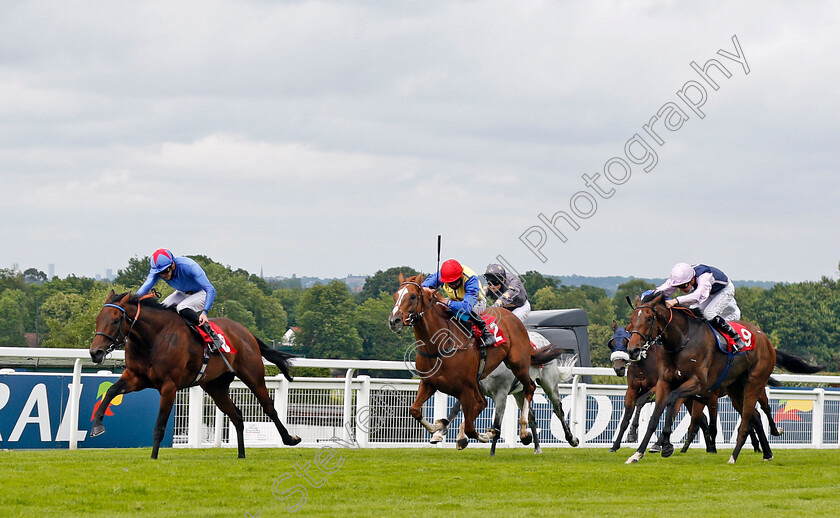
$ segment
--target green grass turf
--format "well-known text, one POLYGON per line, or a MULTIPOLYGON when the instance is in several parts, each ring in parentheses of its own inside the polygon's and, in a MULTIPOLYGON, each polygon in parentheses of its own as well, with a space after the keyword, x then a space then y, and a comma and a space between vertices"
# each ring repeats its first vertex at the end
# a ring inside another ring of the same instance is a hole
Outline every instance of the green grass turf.
POLYGON ((500 449, 495 458, 489 458, 487 449, 470 448, 460 452, 449 449, 400 449, 338 450, 344 462, 335 473, 325 475, 312 465, 308 472, 317 483, 326 480, 321 488, 313 488, 295 474, 293 464, 313 463, 318 449, 289 448, 266 449, 250 448, 244 460, 236 459, 235 449, 163 449, 158 461, 149 460, 150 449, 125 449, 62 451, 0 451, 0 517, 153 516, 157 517, 226 516, 291 516, 285 508, 299 501, 300 492, 280 501, 272 493, 273 482, 288 472, 293 476, 277 485, 278 494, 300 483, 308 488, 307 500, 293 516, 417 516, 443 512, 458 516, 534 516, 721 517, 840 516, 840 450, 776 450, 773 462, 762 462, 760 455, 745 450, 736 465, 727 465, 730 449, 711 456, 698 449, 666 459, 649 453, 638 465, 622 464, 633 450, 610 453, 605 449, 547 449, 538 457, 528 449, 500 449))

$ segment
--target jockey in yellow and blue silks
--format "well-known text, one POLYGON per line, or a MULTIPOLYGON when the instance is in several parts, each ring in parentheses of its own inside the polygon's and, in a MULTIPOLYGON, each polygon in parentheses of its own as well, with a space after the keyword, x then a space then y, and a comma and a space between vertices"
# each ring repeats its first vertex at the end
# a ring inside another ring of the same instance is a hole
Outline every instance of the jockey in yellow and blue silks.
POLYGON ((160 303, 166 307, 175 307, 176 311, 188 322, 197 327, 201 327, 213 340, 214 352, 222 345, 221 340, 210 326, 207 314, 211 307, 215 298, 216 290, 199 264, 188 257, 176 257, 168 249, 158 249, 150 256, 150 271, 143 285, 137 290, 136 295, 141 296, 147 293, 152 289, 160 278, 176 290, 160 303))
POLYGON ((464 267, 456 260, 450 259, 443 263, 439 272, 432 274, 423 282, 421 286, 435 289, 441 287, 447 298, 447 305, 457 318, 475 325, 482 334, 481 346, 487 347, 495 345, 495 339, 480 315, 486 308, 486 301, 482 293, 482 288, 479 278, 471 269, 464 267))

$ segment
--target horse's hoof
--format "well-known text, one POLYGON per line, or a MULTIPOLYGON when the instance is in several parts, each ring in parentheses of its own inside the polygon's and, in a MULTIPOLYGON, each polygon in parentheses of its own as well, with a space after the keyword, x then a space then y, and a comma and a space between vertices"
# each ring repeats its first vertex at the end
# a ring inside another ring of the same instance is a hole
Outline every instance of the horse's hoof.
POLYGON ((774 436, 781 436, 784 432, 785 431, 781 429, 777 429, 779 430, 771 431, 771 435, 774 436))
POLYGON ((763 461, 769 461, 773 460, 774 456, 771 454, 770 453, 769 457, 764 457, 763 461))
POLYGON ((435 433, 432 437, 429 442, 432 444, 437 444, 443 441, 444 437, 440 432, 435 432, 435 433))
POLYGON ((660 444, 655 444, 648 449, 649 453, 660 453, 662 449, 660 444))
POLYGON ((729 460, 728 459, 728 464, 735 464, 736 462, 736 458, 735 460, 734 456, 731 456, 729 460))
POLYGON ((461 450, 465 449, 468 445, 469 443, 468 439, 464 438, 462 439, 458 439, 456 442, 456 448, 457 450, 461 450))
POLYGON ((541 449, 542 448, 535 448, 534 453, 535 455, 539 455, 543 453, 541 449))
POLYGON ((608 450, 611 452, 617 452, 618 450, 618 448, 614 447, 612 447, 608 450))
POLYGON ((708 446, 706 450, 708 452, 706 453, 710 453, 717 454, 718 453, 716 447, 717 446, 712 445, 710 446, 708 446))
POLYGON ((284 441, 284 444, 288 446, 294 446, 300 443, 302 439, 298 436, 292 436, 288 442, 284 441))
POLYGON ((672 444, 667 444, 662 446, 661 452, 661 456, 664 458, 670 457, 674 452, 674 448, 672 444))
POLYGON ((686 445, 681 448, 680 453, 687 453, 689 449, 689 447, 690 446, 686 445))
POLYGON ((103 425, 99 424, 100 425, 94 425, 91 429, 90 433, 90 437, 95 437, 100 435, 104 433, 105 432, 105 428, 103 425))
POLYGON ((532 435, 529 431, 526 436, 520 436, 520 440, 523 445, 530 445, 532 441, 532 435))
POLYGON ((571 447, 577 447, 579 444, 579 440, 575 438, 572 440, 567 442, 569 443, 571 447))
POLYGON ((487 435, 489 434, 479 433, 477 439, 478 441, 482 443, 487 443, 489 442, 493 439, 487 435))
POLYGON ((624 462, 627 464, 637 463, 640 461, 644 454, 639 452, 636 452, 624 462))
POLYGON ((637 442, 638 438, 637 433, 631 432, 627 434, 627 442, 634 443, 632 442, 637 442))

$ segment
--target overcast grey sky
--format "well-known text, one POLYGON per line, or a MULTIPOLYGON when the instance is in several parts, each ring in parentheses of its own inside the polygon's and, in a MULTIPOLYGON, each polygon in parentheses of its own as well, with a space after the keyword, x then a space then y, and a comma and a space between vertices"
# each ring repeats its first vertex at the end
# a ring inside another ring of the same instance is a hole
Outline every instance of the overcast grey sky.
POLYGON ((55 267, 56 274, 94 275, 165 246, 179 255, 203 254, 231 267, 273 275, 345 276, 406 264, 428 271, 434 270, 436 235, 443 234, 443 259, 454 257, 478 271, 500 254, 516 269, 552 274, 664 276, 676 261, 713 263, 736 279, 799 281, 837 275, 840 118, 840 4, 829 2, 619 2, 481 1, 239 2, 204 0, 173 2, 1 2, 0 7, 0 241, 0 267, 55 267), (648 173, 626 155, 644 156, 642 145, 624 146, 637 133, 658 157, 648 173), (709 68, 716 91, 689 64, 694 61, 701 67, 715 58, 731 76, 709 68), (554 218, 565 244, 539 217, 550 220, 562 210, 580 227, 554 218), (690 81, 705 88, 702 119, 677 93, 699 104, 702 94, 690 81), (614 156, 631 166, 628 178, 615 160, 608 180, 603 167, 614 156), (670 130, 663 118, 650 122, 670 102, 670 130), (601 175, 587 188, 583 175, 601 175))

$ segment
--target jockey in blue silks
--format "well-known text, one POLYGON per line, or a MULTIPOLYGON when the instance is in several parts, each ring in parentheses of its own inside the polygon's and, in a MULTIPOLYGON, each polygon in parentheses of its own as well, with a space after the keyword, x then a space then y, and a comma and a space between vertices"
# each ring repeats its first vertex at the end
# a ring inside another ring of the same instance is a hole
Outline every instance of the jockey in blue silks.
POLYGON ((440 271, 427 277, 422 286, 434 289, 441 288, 447 297, 446 304, 457 318, 463 321, 469 322, 476 326, 482 334, 482 339, 480 343, 484 348, 495 345, 495 339, 480 315, 486 308, 486 301, 482 293, 482 286, 478 276, 470 269, 462 266, 457 260, 449 259, 442 264, 440 271))
POLYGON ((678 263, 672 269, 669 277, 656 291, 663 292, 666 296, 670 296, 678 289, 686 294, 666 301, 666 305, 670 308, 677 304, 689 307, 698 307, 706 320, 719 330, 733 339, 736 353, 746 345, 741 337, 727 321, 740 319, 741 313, 735 298, 735 288, 733 284, 723 272, 717 268, 703 264, 691 265, 684 263, 678 263))
POLYGON ((214 353, 222 345, 222 341, 210 326, 207 314, 214 302, 216 291, 204 271, 198 263, 187 257, 176 257, 168 249, 157 249, 150 258, 150 271, 143 285, 137 290, 136 295, 141 296, 147 293, 152 289, 160 278, 176 290, 160 303, 166 307, 175 307, 178 313, 188 322, 197 327, 201 327, 213 340, 213 345, 211 349, 214 353))

